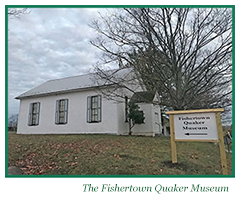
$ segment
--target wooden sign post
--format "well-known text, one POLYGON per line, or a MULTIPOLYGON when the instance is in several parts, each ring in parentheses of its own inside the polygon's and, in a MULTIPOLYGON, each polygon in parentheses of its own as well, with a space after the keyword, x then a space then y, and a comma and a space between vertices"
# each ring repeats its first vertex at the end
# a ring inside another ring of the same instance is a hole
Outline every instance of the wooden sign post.
POLYGON ((169 111, 165 113, 169 115, 170 123, 171 143, 172 163, 177 163, 177 156, 176 141, 184 141, 205 142, 218 142, 220 150, 221 166, 223 171, 223 175, 227 175, 228 173, 226 155, 224 143, 220 112, 221 113, 225 110, 221 108, 216 109, 193 110, 173 111, 169 111))

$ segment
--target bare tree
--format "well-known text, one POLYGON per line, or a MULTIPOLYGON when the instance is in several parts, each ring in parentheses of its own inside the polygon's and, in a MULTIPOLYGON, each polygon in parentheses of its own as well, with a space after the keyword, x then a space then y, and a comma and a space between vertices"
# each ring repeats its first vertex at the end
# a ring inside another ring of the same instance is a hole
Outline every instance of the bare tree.
POLYGON ((106 65, 115 62, 119 66, 118 70, 120 70, 131 67, 140 82, 149 90, 157 91, 160 95, 160 104, 168 107, 168 109, 193 109, 202 108, 223 107, 231 105, 231 96, 232 90, 231 86, 232 74, 232 11, 228 8, 127 8, 123 9, 110 10, 108 14, 93 22, 92 26, 100 35, 90 43, 101 50, 103 54, 101 62, 95 68, 98 75, 106 79, 112 79, 104 71, 106 65))
POLYGON ((18 118, 18 114, 15 114, 11 115, 8 119, 8 127, 9 131, 17 131, 18 118))
POLYGON ((21 18, 19 17, 23 14, 28 14, 29 12, 27 8, 9 8, 8 11, 8 16, 10 17, 12 17, 21 18))

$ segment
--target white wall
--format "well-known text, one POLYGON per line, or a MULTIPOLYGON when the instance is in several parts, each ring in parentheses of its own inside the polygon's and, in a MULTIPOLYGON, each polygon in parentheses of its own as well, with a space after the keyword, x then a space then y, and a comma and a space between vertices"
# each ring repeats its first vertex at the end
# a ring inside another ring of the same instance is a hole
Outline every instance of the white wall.
POLYGON ((153 129, 156 135, 157 134, 161 134, 162 132, 162 126, 161 117, 161 113, 160 106, 158 105, 153 105, 152 108, 152 113, 153 125, 153 129))
MULTIPOLYGON (((99 94, 102 94, 92 90, 77 92, 33 98, 22 99, 20 104, 17 134, 63 134, 86 133, 105 133, 127 135, 129 131, 128 122, 125 122, 125 100, 121 98, 117 99, 117 101, 109 100, 102 98, 102 121, 98 123, 87 123, 87 97, 99 94), (55 124, 55 117, 56 101, 61 99, 68 99, 68 124, 55 124), (35 126, 28 126, 29 103, 40 102, 40 110, 39 125, 35 126)), ((135 125, 132 131, 136 135, 148 135, 153 136, 160 133, 162 129, 156 125, 155 113, 159 114, 159 121, 161 125, 161 115, 159 106, 152 105, 154 104, 139 103, 140 109, 144 112, 145 118, 145 123, 140 125, 135 125)))
POLYGON ((118 113, 118 134, 123 135, 127 135, 128 133, 128 122, 125 122, 125 102, 121 101, 123 102, 119 102, 118 105, 118 111, 117 109, 118 113))
POLYGON ((109 133, 118 134, 118 129, 117 104, 113 101, 107 100, 102 97, 102 121, 98 123, 87 123, 87 97, 98 94, 93 91, 81 91, 83 92, 78 92, 47 96, 35 98, 30 98, 22 99, 20 105, 19 117, 18 122, 18 128, 17 133, 22 134, 50 134, 55 133, 59 134, 82 133, 109 133), (55 112, 56 100, 60 99, 69 99, 68 110, 68 124, 55 124, 55 112), (35 126, 28 126, 29 104, 35 102, 40 102, 40 112, 39 125, 35 126))

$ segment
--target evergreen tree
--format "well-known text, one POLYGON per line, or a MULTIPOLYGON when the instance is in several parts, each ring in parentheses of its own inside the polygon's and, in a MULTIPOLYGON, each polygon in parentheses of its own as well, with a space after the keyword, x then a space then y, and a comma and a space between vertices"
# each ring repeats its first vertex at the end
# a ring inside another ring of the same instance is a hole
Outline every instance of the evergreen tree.
POLYGON ((145 117, 143 111, 138 110, 141 108, 137 105, 137 104, 133 102, 129 102, 128 106, 129 110, 128 116, 129 124, 129 135, 133 134, 132 133, 132 129, 136 124, 140 124, 144 123, 145 117))

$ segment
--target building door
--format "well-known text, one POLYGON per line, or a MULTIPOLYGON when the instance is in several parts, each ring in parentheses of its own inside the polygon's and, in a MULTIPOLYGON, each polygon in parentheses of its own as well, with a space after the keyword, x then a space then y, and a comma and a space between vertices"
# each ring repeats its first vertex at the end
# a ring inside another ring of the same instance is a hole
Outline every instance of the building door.
POLYGON ((155 133, 160 134, 160 129, 161 127, 160 122, 159 113, 155 112, 155 126, 154 124, 155 128, 154 129, 155 133))

